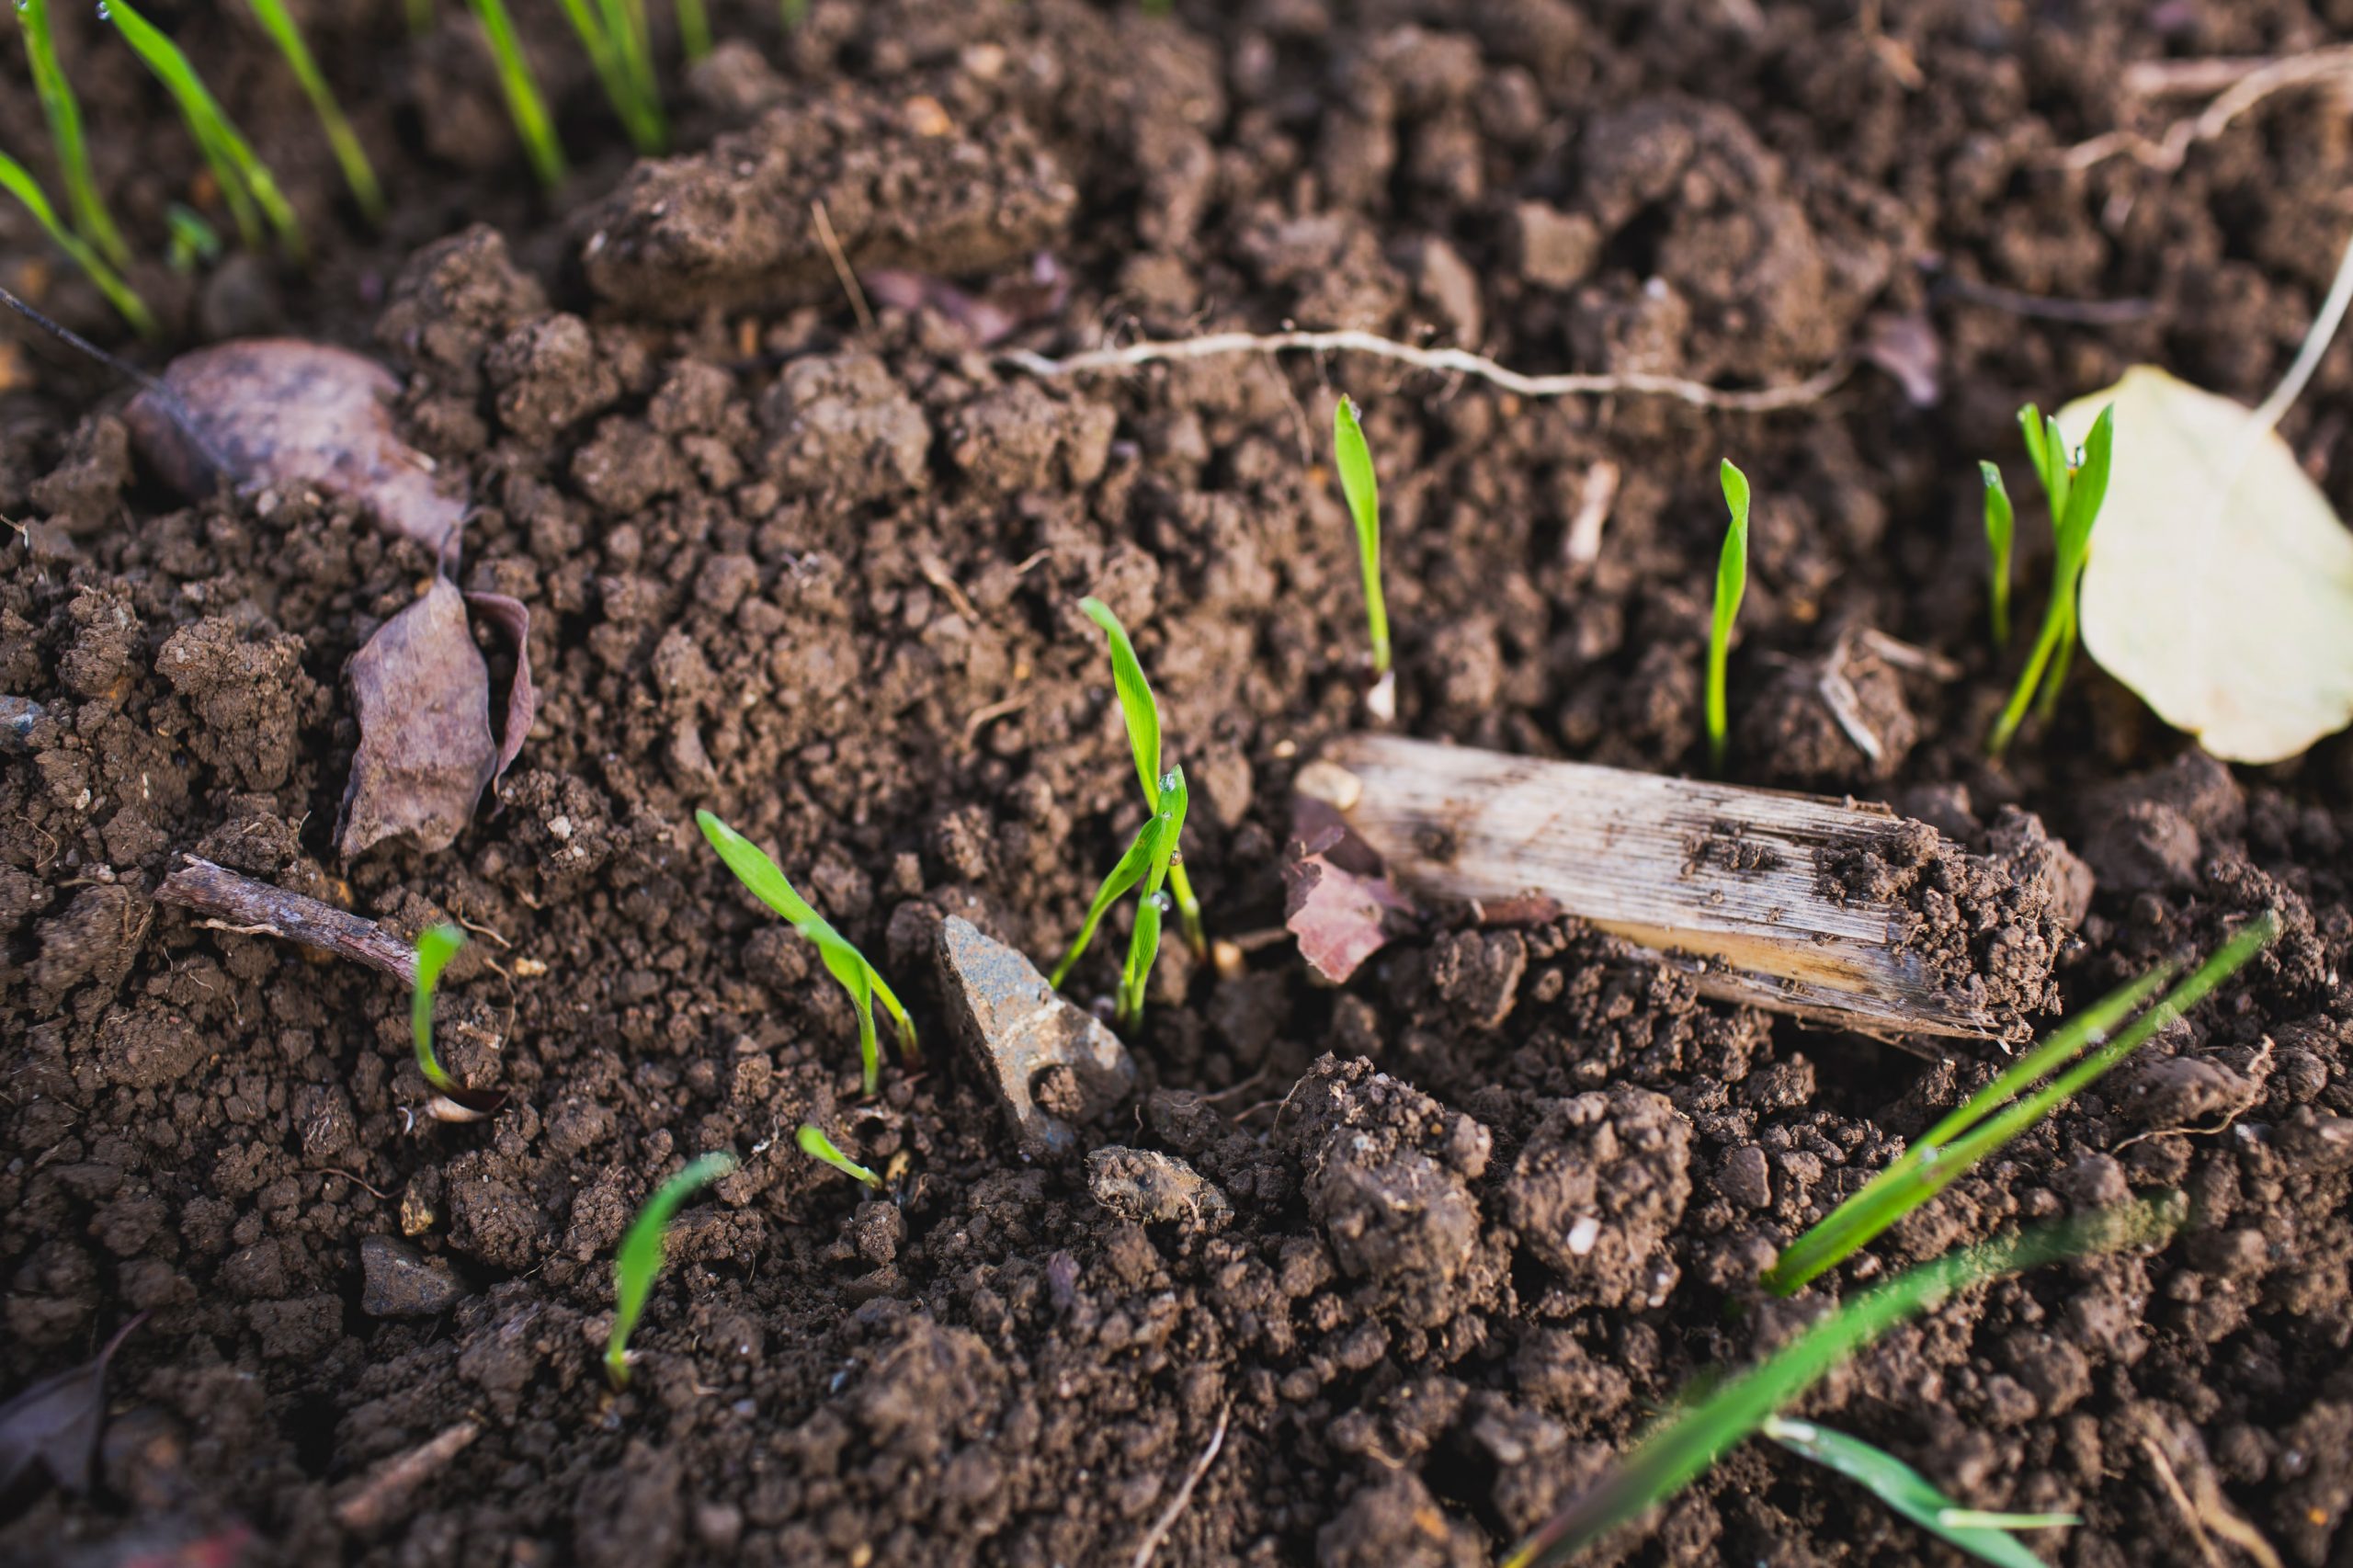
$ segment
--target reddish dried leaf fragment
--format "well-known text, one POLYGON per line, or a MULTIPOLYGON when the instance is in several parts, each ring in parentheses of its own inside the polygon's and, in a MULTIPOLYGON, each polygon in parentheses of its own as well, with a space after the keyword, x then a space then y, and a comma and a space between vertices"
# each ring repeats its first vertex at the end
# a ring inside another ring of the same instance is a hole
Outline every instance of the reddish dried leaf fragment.
POLYGON ((346 672, 361 733, 345 798, 339 850, 347 860, 388 838, 407 834, 426 853, 445 849, 466 825, 498 762, 489 720, 489 673, 472 638, 463 595, 445 578, 437 576, 424 596, 381 628, 351 661, 346 672))
POLYGON ((1414 929, 1418 911, 1382 874, 1353 870, 1335 860, 1352 858, 1343 842, 1345 830, 1329 828, 1295 846, 1294 857, 1284 867, 1287 927, 1297 937, 1302 956, 1324 979, 1337 983, 1347 980, 1361 963, 1391 940, 1414 929))

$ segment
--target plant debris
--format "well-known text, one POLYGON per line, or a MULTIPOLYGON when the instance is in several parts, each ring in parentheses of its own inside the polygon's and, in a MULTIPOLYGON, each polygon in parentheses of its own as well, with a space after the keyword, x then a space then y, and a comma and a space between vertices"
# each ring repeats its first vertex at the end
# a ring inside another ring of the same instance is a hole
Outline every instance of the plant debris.
POLYGON ((0 1518, 13 1518, 52 1483, 78 1495, 90 1490, 93 1465, 106 1411, 103 1381, 109 1361, 128 1335, 148 1316, 143 1311, 125 1323, 90 1361, 35 1382, 0 1408, 0 1518))
POLYGON ((489 670, 469 630, 464 595, 438 574, 420 598, 380 629, 353 658, 346 673, 361 733, 344 801, 338 847, 345 859, 355 858, 383 841, 405 835, 425 853, 445 849, 469 823, 483 789, 494 775, 500 753, 489 729, 489 670))
POLYGON ((1338 821, 1336 812, 1325 802, 1302 798, 1298 803, 1299 833, 1284 868, 1286 926, 1298 937, 1300 954, 1324 979, 1336 984, 1347 981, 1365 960, 1392 940, 1418 929, 1419 909, 1387 877, 1381 857, 1338 821))

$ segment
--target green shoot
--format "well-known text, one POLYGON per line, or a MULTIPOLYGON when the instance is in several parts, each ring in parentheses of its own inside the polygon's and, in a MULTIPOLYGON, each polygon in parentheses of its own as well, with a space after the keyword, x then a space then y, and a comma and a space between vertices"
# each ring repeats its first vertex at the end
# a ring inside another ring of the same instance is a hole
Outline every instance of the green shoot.
POLYGON ((165 215, 167 230, 166 263, 176 273, 188 274, 200 265, 209 265, 218 261, 225 248, 219 233, 201 215, 177 201, 167 204, 165 215))
POLYGON ((77 99, 55 53, 46 0, 18 0, 17 14, 33 81, 54 143, 74 229, 116 268, 128 267, 131 259, 129 246, 101 198, 90 164, 88 145, 77 99))
POLYGON ((808 18, 810 0, 780 0, 780 15, 782 26, 788 32, 798 28, 808 18))
POLYGON ((1774 1415, 1763 1422, 1762 1434, 1787 1449, 1860 1483, 1888 1506, 1959 1550, 2001 1568, 2047 1568, 2043 1562, 2008 1532, 2022 1529, 2057 1528, 2081 1524, 2080 1517, 2073 1514, 2010 1514, 1971 1510, 1956 1505, 1916 1470, 1859 1438, 1807 1422, 1774 1415))
POLYGON ((258 248, 265 218, 288 254, 301 259, 305 247, 300 222, 269 171, 205 86, 179 48, 139 14, 127 0, 108 0, 100 14, 110 18, 128 44, 171 93, 232 210, 245 245, 258 248))
POLYGON ((813 1123, 802 1123, 797 1131, 797 1143, 803 1153, 838 1170, 870 1187, 881 1188, 883 1180, 875 1172, 851 1159, 838 1148, 822 1130, 813 1123))
POLYGON ((375 173, 355 132, 344 116, 300 31, 279 0, 246 0, 258 21, 278 49, 311 104, 359 208, 371 223, 381 223, 386 203, 375 173))
POLYGON ((585 51, 606 95, 637 150, 647 154, 661 152, 665 136, 659 99, 645 46, 642 0, 562 0, 562 7, 585 51))
POLYGON ((894 994, 859 952, 797 893, 770 858, 708 811, 698 811, 697 821, 707 840, 742 883, 817 948, 823 963, 850 995, 858 1018, 863 1092, 870 1096, 879 1089, 879 1056, 872 1005, 879 998, 895 1023, 904 1057, 911 1063, 921 1057, 914 1026, 894 994))
POLYGON ((712 46, 709 21, 703 0, 676 0, 676 16, 683 56, 689 64, 698 62, 709 55, 712 46))
POLYGON ((1172 860, 1189 801, 1182 768, 1172 768, 1162 779, 1155 810, 1098 889, 1081 928, 1049 982, 1058 990, 1080 956, 1086 951, 1104 915, 1131 889, 1141 889, 1139 908, 1117 997, 1115 1017, 1125 1027, 1141 1020, 1145 983, 1157 953, 1164 902, 1161 887, 1173 869, 1172 860))
POLYGON ((1967 1170, 2079 1093, 2213 990, 2271 940, 2279 927, 2276 916, 2268 913, 2242 929, 2147 1012, 2110 1038, 2111 1032, 2173 976, 2175 965, 2164 964, 2100 1000, 2006 1070, 1786 1249, 1764 1276, 1764 1284, 1777 1294, 1787 1296, 1836 1265, 1948 1187, 1967 1170), (2054 1073, 2058 1075, 2021 1099, 2028 1086, 2054 1073))
POLYGON ((1658 1427, 1601 1481, 1524 1539, 1505 1561, 1504 1568, 1553 1568, 1619 1527, 1675 1494, 1841 1362, 1896 1324, 1985 1279, 2100 1248, 2134 1244, 2164 1233, 2168 1221, 2152 1205, 2137 1204, 1947 1255, 1906 1272, 1836 1307, 1749 1371, 1723 1384, 1658 1427))
POLYGON ((2078 464, 2068 464, 2064 440, 2055 420, 2040 418, 2032 404, 2019 414, 2030 454, 2052 511, 2055 548, 2050 603, 2032 653, 1986 744, 1989 755, 1999 756, 2014 737, 2039 687, 2044 687, 2043 709, 2046 714, 2055 705, 2075 640, 2076 597, 2092 532, 2108 487, 2113 442, 2113 407, 2103 409, 2088 435, 2078 464))
POLYGON ((567 178, 568 166, 551 119, 504 0, 470 0, 494 59, 502 92, 535 173, 542 187, 552 189, 567 178))
MULTIPOLYGON (((1147 808, 1159 814, 1165 778, 1162 767, 1161 733, 1155 697, 1122 624, 1105 603, 1091 597, 1082 599, 1079 608, 1105 631, 1111 655, 1115 687, 1147 808)), ((1180 859, 1170 867, 1170 891, 1176 903, 1185 941, 1197 957, 1206 956, 1207 949, 1199 903, 1180 859)))
POLYGON ((1726 687, 1729 640, 1745 593, 1752 493, 1745 474, 1727 459, 1720 466, 1720 482, 1731 518, 1719 560, 1706 672, 1705 713, 1711 768, 1720 776, 1723 770, 1727 746, 1728 719, 1726 687))
POLYGON ((604 1359, 608 1380, 615 1390, 624 1389, 630 1381, 627 1344, 664 1263, 665 1236, 678 1208, 699 1189, 727 1176, 737 1167, 734 1157, 727 1153, 710 1153, 697 1158, 663 1184, 647 1200, 624 1233, 615 1258, 615 1315, 604 1359))
POLYGON ((452 926, 438 923, 419 934, 416 943, 416 976, 412 1005, 412 1027, 416 1063, 426 1083, 462 1115, 448 1116, 449 1119, 472 1120, 496 1113, 508 1097, 504 1091, 470 1089, 459 1084, 440 1064, 432 1046, 434 1000, 441 974, 466 940, 462 931, 452 926))
POLYGON ((1999 468, 1991 461, 1980 461, 1984 490, 1984 526, 1990 556, 1990 613, 1993 642, 1997 653, 2007 646, 2009 636, 2009 610, 2014 529, 2014 509, 1999 468))
POLYGON ((1375 687, 1367 705, 1377 720, 1394 717, 1394 694, 1391 642, 1381 574, 1381 540, 1377 478, 1355 403, 1343 394, 1334 410, 1336 466, 1355 526, 1369 627, 1375 687))
POLYGON ((1166 828, 1163 819, 1156 812, 1142 827, 1123 855, 1100 884, 1080 929, 1050 979, 1050 985, 1059 991, 1074 965, 1088 947, 1104 915, 1123 896, 1145 878, 1166 828))
POLYGON ((31 172, 4 153, 0 153, 0 188, 16 197, 50 237, 88 277, 113 307, 141 335, 153 336, 156 330, 156 323, 142 299, 94 247, 66 228, 31 172))

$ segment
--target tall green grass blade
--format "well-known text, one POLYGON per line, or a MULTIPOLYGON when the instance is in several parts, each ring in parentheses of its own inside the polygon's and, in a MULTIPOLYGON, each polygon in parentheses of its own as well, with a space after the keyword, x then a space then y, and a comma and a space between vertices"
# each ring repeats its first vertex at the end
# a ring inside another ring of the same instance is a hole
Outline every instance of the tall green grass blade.
POLYGON ((676 10, 683 56, 690 65, 709 56, 713 44, 704 0, 676 0, 676 10))
POLYGON ((2000 1568, 2047 1568, 2043 1562, 2008 1530, 2071 1526, 2082 1522, 2075 1514, 1996 1515, 1964 1509, 1954 1504, 1918 1471, 1859 1438, 1810 1423, 1775 1415, 1766 1418, 1763 1435, 1789 1450, 1861 1484, 1888 1506, 1964 1552, 2000 1568))
MULTIPOLYGON (((2056 703, 2059 679, 2063 678, 2075 636, 2076 597, 2094 526, 2108 487, 2113 444, 2113 406, 2103 409, 2085 441, 2081 467, 2070 473, 2063 437, 2054 420, 2046 420, 2041 436, 2029 435, 2029 450, 2042 472, 2045 490, 2052 502, 2055 548, 2050 601, 2035 647, 1987 741, 1989 755, 1999 756, 2014 737, 2046 675, 2052 677, 2045 710, 2056 703)), ((2030 404, 2020 415, 2022 429, 2036 430, 2030 404)))
POLYGON ((1894 1162, 1785 1249, 1762 1278, 1768 1289, 1785 1297, 1835 1267, 1957 1180, 1962 1174, 2095 1081, 2213 990, 2277 936, 2278 918, 2268 913, 2242 929, 2154 1006, 2110 1037, 2175 971, 2168 963, 2107 995, 2015 1063, 1935 1126, 1894 1162), (2027 1086, 2055 1074, 2041 1088, 2020 1099, 2027 1086))
POLYGON ((1991 461, 1980 461, 1984 490, 1984 524, 1990 559, 1990 608, 1992 639, 1997 653, 2007 646, 2010 628, 2009 609, 2016 514, 1999 468, 1991 461))
POLYGON ((870 1169, 853 1160, 839 1149, 821 1129, 813 1123, 802 1123, 797 1131, 796 1142, 802 1152, 870 1187, 881 1187, 882 1178, 870 1169))
POLYGON ((1374 676, 1386 676, 1392 669, 1392 647, 1381 580, 1378 482, 1354 400, 1343 395, 1334 410, 1336 466, 1356 530, 1371 652, 1374 676))
POLYGON ((1131 1028, 1141 1023, 1144 1002, 1144 992, 1158 950, 1164 903, 1162 889, 1171 870, 1171 858, 1180 839, 1189 798, 1182 768, 1174 768, 1163 778, 1155 819, 1161 825, 1144 878, 1114 1017, 1131 1028))
POLYGON ((1949 1255, 1914 1268, 1836 1307, 1761 1363, 1690 1405, 1644 1440, 1605 1478, 1518 1543, 1503 1568, 1552 1568, 1677 1493, 1850 1355, 1903 1321, 1983 1280, 2092 1250, 2136 1244, 2163 1233, 2167 1220, 2153 1206, 2137 1204, 1949 1255))
POLYGON ((771 858, 709 811, 698 811, 697 821, 707 840, 739 881, 817 949, 822 961, 850 996, 858 1018, 860 1060, 864 1092, 871 1096, 879 1088, 879 1054, 872 1006, 879 1000, 894 1021, 904 1059, 913 1062, 920 1055, 914 1025, 893 994, 858 950, 798 894, 771 858))
POLYGON ((313 108, 358 206, 371 223, 381 223, 386 203, 374 171, 357 136, 342 112, 300 31, 279 0, 246 0, 250 7, 284 58, 313 108))
POLYGON ((142 336, 153 336, 156 331, 156 322, 142 300, 94 247, 66 228, 31 172, 5 153, 0 153, 0 187, 15 197, 29 212, 52 241, 84 271, 113 307, 142 336))
POLYGON ((562 8, 585 51, 607 97, 636 148, 644 154, 660 152, 665 139, 658 101, 648 95, 644 78, 633 58, 633 29, 619 0, 562 0, 562 8))
POLYGON ((99 191, 90 162, 88 142, 77 98, 56 54, 46 0, 17 0, 16 12, 34 84, 51 136, 74 229, 116 268, 128 268, 132 256, 99 191))
POLYGON ((677 1210, 699 1189, 731 1174, 737 1163, 730 1153, 711 1153, 697 1158, 663 1184, 647 1200, 623 1235, 615 1260, 615 1315, 604 1359, 608 1380, 615 1390, 625 1388, 630 1379, 627 1345, 664 1263, 665 1235, 677 1210))
POLYGON ((493 54, 503 95, 540 186, 552 190, 568 176, 567 162, 537 81, 503 0, 469 0, 493 54))
POLYGON ((1125 852, 1099 886, 1079 931, 1050 978, 1051 986, 1060 989, 1072 968, 1088 947, 1103 916, 1128 892, 1139 884, 1147 875, 1165 829, 1165 820, 1156 812, 1142 827, 1125 852))
POLYGON ((213 97, 178 47, 151 24, 126 0, 109 0, 100 10, 175 99, 230 206, 244 244, 256 249, 262 242, 261 218, 266 220, 288 255, 301 259, 306 247, 300 221, 281 193, 271 172, 213 97))
MULTIPOLYGON (((1154 695, 1122 623, 1103 601, 1091 597, 1080 600, 1080 608, 1106 633, 1112 663, 1115 687, 1147 808, 1159 813, 1162 773, 1161 729, 1154 695)), ((1207 953, 1199 906, 1181 862, 1172 868, 1170 885, 1187 946, 1199 957, 1207 953)))
POLYGON ((1720 465, 1720 480, 1730 519, 1719 560, 1710 637, 1705 693, 1705 712, 1711 767, 1718 775, 1723 771, 1727 749, 1728 726, 1727 679, 1729 640, 1745 593, 1752 492, 1744 472, 1726 459, 1720 465))

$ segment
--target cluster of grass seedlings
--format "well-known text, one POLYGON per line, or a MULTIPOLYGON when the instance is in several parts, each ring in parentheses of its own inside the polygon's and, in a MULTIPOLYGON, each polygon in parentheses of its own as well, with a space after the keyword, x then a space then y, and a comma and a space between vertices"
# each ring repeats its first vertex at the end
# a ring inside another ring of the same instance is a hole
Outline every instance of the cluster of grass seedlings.
POLYGON ((1750 486, 1743 472, 1728 460, 1721 460, 1720 482, 1730 517, 1718 563, 1706 672, 1705 717, 1711 768, 1717 774, 1722 773, 1727 753, 1728 710, 1726 686, 1730 638, 1745 589, 1751 498, 1750 486))
POLYGON ((443 1102, 434 1107, 434 1115, 445 1120, 475 1120, 496 1113, 507 1097, 504 1091, 470 1089, 459 1084, 440 1064, 433 1048, 433 1010, 439 977, 467 939, 456 926, 441 924, 426 928, 416 941, 416 976, 412 1003, 412 1029, 416 1062, 421 1074, 443 1102))
POLYGON ((665 1235, 677 1210, 695 1192, 735 1170, 737 1162, 727 1153, 710 1153, 693 1160, 652 1194, 624 1233, 615 1259, 615 1314, 604 1358, 608 1378, 615 1391, 626 1388, 630 1379, 628 1343, 664 1263, 665 1235))
POLYGON ((1089 944, 1104 915, 1131 889, 1139 891, 1139 903, 1115 1004, 1115 1022, 1131 1028, 1142 1019, 1146 983, 1157 954, 1166 898, 1162 890, 1169 873, 1188 809, 1188 796, 1182 768, 1172 768, 1162 778, 1156 808, 1098 889, 1080 929, 1049 982, 1057 990, 1089 944))
POLYGON ((2128 1207, 1968 1249, 1923 1264, 1836 1307, 1750 1370, 1681 1408, 1643 1441, 1602 1480, 1525 1538, 1505 1561, 1504 1568, 1556 1568, 1607 1534, 1677 1494, 1841 1362, 1896 1324, 1985 1279, 2095 1250, 2152 1241, 2167 1228, 2167 1217, 2147 1204, 2128 1207))
POLYGON ((280 191, 273 175, 218 104, 177 46, 145 19, 127 0, 109 0, 100 14, 110 18, 124 40, 170 93, 223 194, 243 240, 251 248, 263 244, 265 220, 289 255, 300 259, 305 251, 300 220, 280 191))
POLYGON ((248 6, 284 59, 313 107, 344 176, 363 212, 371 223, 381 222, 385 213, 385 201, 373 167, 329 88, 300 31, 279 0, 247 0, 248 6))
POLYGON ((75 231, 116 269, 129 267, 131 250, 100 195, 90 162, 89 146, 77 99, 56 55, 46 0, 17 0, 16 12, 35 87, 50 131, 75 231))
POLYGON ((1989 612, 1993 642, 1997 654, 2008 645, 2010 623, 2009 611, 2015 512, 1999 467, 1991 461, 1980 461, 1984 491, 1984 526, 1989 551, 1989 612))
MULTIPOLYGON (((1162 765, 1161 728, 1154 694, 1121 622, 1104 602, 1091 597, 1082 599, 1080 608, 1105 632, 1113 668, 1114 685, 1146 805, 1156 815, 1163 812, 1166 779, 1162 765)), ((1205 955, 1207 949, 1199 906, 1180 858, 1171 861, 1168 874, 1169 891, 1176 906, 1183 939, 1196 956, 1205 955)))
POLYGON ((1776 1415, 1768 1416, 1760 1426, 1763 1435, 1786 1449, 1861 1484, 1881 1503, 1961 1551, 2001 1568, 2047 1568, 2041 1561, 2010 1532, 2080 1525, 2081 1517, 2071 1513, 2017 1513, 1973 1510, 1956 1505, 1915 1469, 1860 1438, 1811 1423, 1776 1415))
POLYGON ((469 0, 492 53, 502 93, 535 174, 543 187, 554 188, 568 176, 567 163, 538 82, 503 0, 469 0))
POLYGON ((2081 1092, 2227 979, 2273 938, 2279 927, 2276 916, 2268 913, 2242 929, 2175 988, 2120 1032, 2109 1034, 2173 976, 2174 966, 2166 963, 2110 994, 2025 1054, 1782 1252, 1762 1280, 1776 1294, 1790 1294, 1859 1250, 1987 1156, 2081 1092), (2049 1083, 2020 1098, 2027 1087, 2049 1076, 2049 1083))
POLYGON ((2055 706, 2069 666, 2076 636, 2077 593, 2094 528, 2108 488, 2113 444, 2113 407, 2103 409, 2074 461, 2057 422, 2029 403, 2018 415, 2031 463, 2041 484, 2053 522, 2054 553, 2050 600, 2030 657, 1987 739, 1987 752, 1999 756, 2012 740, 2040 689, 2041 715, 2047 720, 2055 706))
POLYGON ((97 250, 63 224, 37 179, 25 167, 5 153, 0 153, 0 189, 6 189, 26 208, 50 237, 89 278, 114 308, 142 335, 153 335, 157 324, 142 300, 97 250))
POLYGON ((1335 408, 1336 466, 1355 528, 1368 620, 1374 685, 1366 697, 1367 710, 1382 723, 1395 717, 1395 686, 1390 634, 1381 574, 1381 538, 1377 478, 1355 403, 1343 394, 1335 408))
POLYGON ((921 1059, 915 1030, 909 1017, 887 984, 858 950, 797 893, 772 859, 709 811, 698 811, 697 822, 707 840, 739 881, 816 948, 824 965, 850 995, 858 1016, 863 1091, 870 1096, 879 1089, 879 1053, 873 1005, 879 998, 896 1027, 904 1057, 910 1063, 921 1059))
POLYGON ((658 82, 652 61, 649 31, 642 0, 562 0, 563 12, 581 40, 602 87, 633 145, 642 153, 661 152, 666 136, 658 82))
POLYGON ((853 1160, 835 1144, 824 1131, 813 1123, 802 1123, 796 1133, 796 1143, 804 1153, 839 1171, 870 1187, 881 1188, 883 1179, 870 1169, 853 1160))

